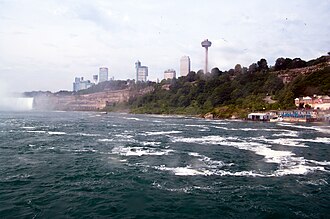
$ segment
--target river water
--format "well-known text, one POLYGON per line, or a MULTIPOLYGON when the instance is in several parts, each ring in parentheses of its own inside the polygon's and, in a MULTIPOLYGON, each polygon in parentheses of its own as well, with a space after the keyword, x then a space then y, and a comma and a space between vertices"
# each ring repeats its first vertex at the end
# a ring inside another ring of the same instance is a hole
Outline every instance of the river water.
POLYGON ((310 124, 267 123, 219 120, 205 120, 186 117, 119 114, 103 114, 91 112, 31 112, 0 112, 0 218, 328 218, 330 213, 330 126, 310 124))

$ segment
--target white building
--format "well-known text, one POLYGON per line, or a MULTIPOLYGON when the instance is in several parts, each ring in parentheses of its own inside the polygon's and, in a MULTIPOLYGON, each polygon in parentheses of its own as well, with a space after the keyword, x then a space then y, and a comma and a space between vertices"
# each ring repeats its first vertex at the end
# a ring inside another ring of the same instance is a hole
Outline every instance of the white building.
POLYGON ((104 67, 100 67, 102 68, 99 68, 99 76, 98 80, 99 78, 99 83, 101 82, 108 81, 108 68, 104 67))
POLYGON ((136 82, 141 81, 147 82, 145 81, 147 81, 148 71, 148 67, 146 66, 141 66, 141 62, 139 61, 138 60, 135 64, 136 70, 136 82))
POLYGON ((295 100, 295 105, 298 107, 306 107, 308 104, 312 109, 329 110, 330 110, 330 97, 326 95, 322 96, 323 95, 314 95, 313 97, 305 96, 307 97, 297 98, 295 100))
POLYGON ((165 80, 170 79, 176 78, 176 71, 173 69, 169 69, 165 71, 164 72, 164 78, 165 80))
POLYGON ((87 80, 85 81, 83 77, 79 78, 80 77, 76 77, 74 82, 73 83, 73 91, 76 92, 80 90, 88 89, 89 88, 94 85, 94 84, 89 81, 91 80, 87 80))
POLYGON ((190 67, 191 69, 191 65, 189 56, 183 56, 180 60, 180 75, 183 76, 187 76, 188 74, 191 70, 190 67))

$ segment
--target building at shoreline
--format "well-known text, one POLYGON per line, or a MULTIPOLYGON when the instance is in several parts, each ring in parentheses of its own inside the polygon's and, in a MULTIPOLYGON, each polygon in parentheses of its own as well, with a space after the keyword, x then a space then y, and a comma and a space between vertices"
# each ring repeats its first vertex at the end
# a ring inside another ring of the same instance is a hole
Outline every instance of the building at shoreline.
POLYGON ((295 104, 298 108, 302 108, 305 107, 305 108, 309 107, 313 109, 328 110, 330 110, 330 97, 326 95, 325 96, 319 95, 314 95, 313 97, 309 97, 309 96, 297 98, 295 100, 295 104))
POLYGON ((164 72, 164 78, 165 80, 170 79, 176 78, 176 71, 173 69, 169 69, 165 71, 164 72))
POLYGON ((99 78, 98 76, 99 83, 101 82, 108 81, 108 68, 106 67, 100 67, 99 70, 99 78))
POLYGON ((180 60, 180 76, 187 76, 188 74, 191 70, 191 65, 189 56, 183 56, 180 60))
POLYGON ((145 82, 147 81, 148 73, 148 67, 146 66, 142 66, 140 61, 138 61, 135 63, 136 73, 136 82, 141 81, 141 82, 145 82))

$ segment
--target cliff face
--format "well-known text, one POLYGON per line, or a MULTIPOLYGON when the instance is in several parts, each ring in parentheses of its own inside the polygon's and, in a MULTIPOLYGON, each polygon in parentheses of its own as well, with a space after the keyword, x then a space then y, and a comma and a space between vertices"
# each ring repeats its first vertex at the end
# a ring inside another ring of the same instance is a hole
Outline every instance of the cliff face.
POLYGON ((107 105, 110 105, 114 103, 118 103, 127 102, 130 97, 142 95, 151 91, 151 88, 145 88, 147 89, 137 91, 133 91, 128 89, 113 91, 105 91, 96 93, 80 95, 64 95, 46 94, 42 94, 34 97, 34 109, 41 110, 52 110, 75 111, 93 111, 100 110, 104 109, 107 105))
POLYGON ((284 84, 289 83, 296 77, 299 75, 305 75, 310 74, 326 67, 330 66, 330 61, 328 61, 326 62, 311 66, 302 68, 290 69, 278 71, 274 72, 279 76, 277 77, 281 78, 284 84))

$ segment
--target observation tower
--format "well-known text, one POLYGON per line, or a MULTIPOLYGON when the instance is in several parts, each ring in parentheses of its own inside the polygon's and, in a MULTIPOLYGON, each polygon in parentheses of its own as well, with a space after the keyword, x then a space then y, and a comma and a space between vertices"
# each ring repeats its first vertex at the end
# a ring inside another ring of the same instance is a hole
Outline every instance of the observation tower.
POLYGON ((205 49, 205 62, 204 73, 205 75, 208 71, 208 48, 211 47, 212 43, 207 39, 205 40, 201 43, 202 47, 206 48, 205 49))

